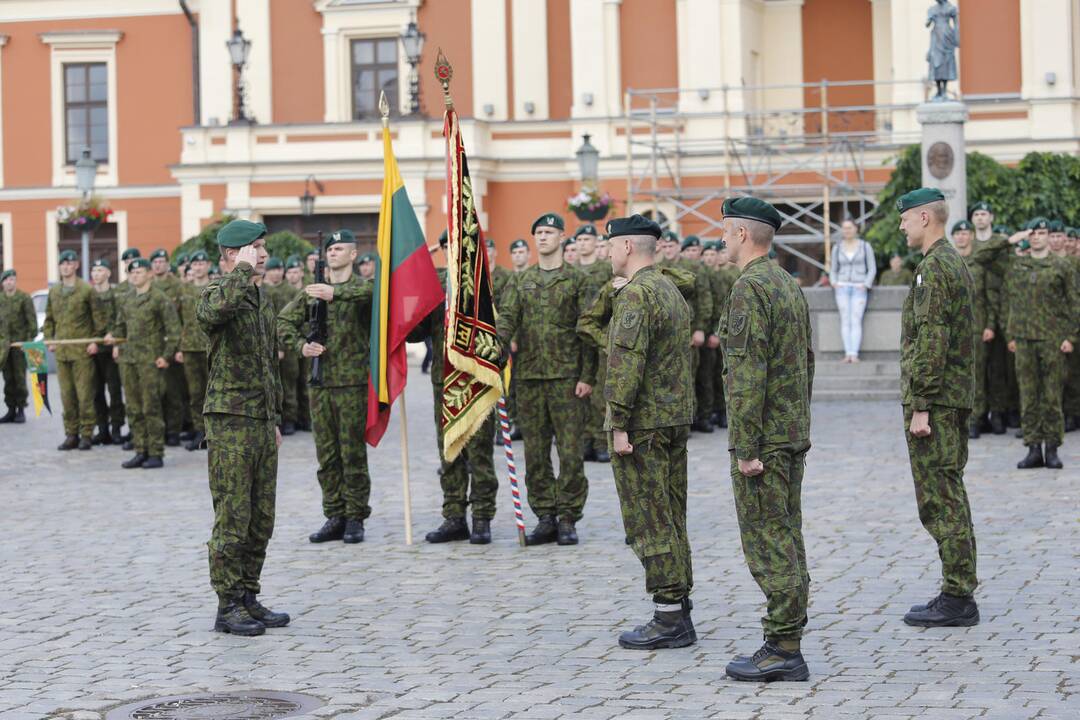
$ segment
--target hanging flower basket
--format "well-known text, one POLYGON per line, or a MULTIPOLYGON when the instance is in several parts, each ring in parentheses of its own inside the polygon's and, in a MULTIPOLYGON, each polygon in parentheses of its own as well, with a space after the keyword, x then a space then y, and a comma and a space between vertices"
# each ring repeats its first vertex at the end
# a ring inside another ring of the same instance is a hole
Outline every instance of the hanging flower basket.
POLYGON ((593 222, 604 219, 610 212, 614 201, 609 193, 600 194, 596 189, 584 188, 568 199, 568 209, 581 220, 587 222, 593 222))
POLYGON ((80 231, 93 232, 104 223, 108 222, 114 212, 98 198, 92 197, 90 199, 73 206, 62 206, 57 208, 57 216, 58 222, 70 228, 80 231))

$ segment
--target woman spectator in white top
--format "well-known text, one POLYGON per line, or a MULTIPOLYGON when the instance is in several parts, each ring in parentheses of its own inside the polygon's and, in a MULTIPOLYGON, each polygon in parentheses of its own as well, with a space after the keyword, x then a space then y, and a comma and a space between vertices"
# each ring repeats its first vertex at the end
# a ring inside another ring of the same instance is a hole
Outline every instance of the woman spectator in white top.
POLYGON ((867 241, 858 238, 858 228, 852 219, 846 219, 841 225, 841 241, 832 248, 830 271, 830 282, 834 289, 841 322, 841 333, 845 355, 843 363, 858 363, 862 336, 862 322, 870 289, 876 276, 876 263, 873 249, 867 241))

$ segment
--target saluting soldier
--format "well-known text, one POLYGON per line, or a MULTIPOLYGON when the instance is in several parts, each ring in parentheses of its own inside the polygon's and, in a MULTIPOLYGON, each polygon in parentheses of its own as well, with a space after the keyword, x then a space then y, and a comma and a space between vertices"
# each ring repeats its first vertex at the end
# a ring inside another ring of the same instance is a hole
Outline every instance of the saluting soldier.
POLYGON ((575 545, 578 541, 576 524, 582 516, 589 488, 584 471, 582 447, 583 420, 580 401, 591 393, 595 374, 596 352, 582 342, 575 332, 578 317, 587 309, 586 278, 578 269, 563 262, 561 242, 565 225, 562 217, 552 212, 535 219, 531 229, 538 252, 538 264, 525 269, 509 287, 503 308, 498 308, 498 334, 503 346, 516 347, 515 364, 519 419, 524 437, 528 502, 540 521, 526 539, 529 545, 557 542, 561 545, 575 545), (559 456, 559 476, 555 478, 550 457, 553 437, 559 456))
POLYGON ((742 272, 733 285, 719 330, 726 365, 724 373, 729 425, 728 444, 731 457, 730 470, 743 551, 751 573, 767 599, 766 615, 762 620, 766 643, 751 656, 740 656, 727 665, 726 675, 741 681, 806 680, 809 672, 799 647, 806 622, 810 579, 802 533, 801 490, 806 454, 810 446, 810 404, 814 370, 808 303, 795 280, 769 257, 774 235, 783 222, 775 207, 754 197, 728 198, 722 206, 724 237, 732 260, 742 272))
POLYGON ((125 345, 112 347, 112 355, 115 360, 124 359, 130 366, 128 375, 132 382, 126 389, 132 418, 132 430, 135 455, 121 464, 123 468, 155 469, 163 466, 164 444, 164 420, 162 414, 165 374, 169 359, 174 356, 181 334, 180 320, 170 299, 152 283, 150 276, 150 261, 138 257, 129 264, 128 275, 134 294, 121 304, 115 326, 116 337, 126 337, 125 345))
POLYGON ((204 410, 208 447, 209 482, 215 514, 213 531, 208 546, 211 585, 219 598, 214 630, 242 635, 262 635, 266 629, 288 625, 289 615, 269 610, 258 601, 261 573, 274 524, 282 391, 277 368, 277 338, 274 313, 268 296, 255 282, 267 259, 265 244, 266 226, 238 218, 223 226, 217 236, 224 275, 210 282, 201 295, 195 315, 210 339, 208 388, 204 410))
MULTIPOLYGON (((295 430, 312 431, 307 385, 310 373, 308 363, 298 350, 281 338, 279 332, 279 363, 284 393, 282 425, 284 434, 291 425, 295 430)), ((293 255, 285 261, 285 282, 278 286, 277 296, 273 300, 278 312, 298 296, 303 294, 304 282, 304 268, 299 256, 293 255)))
MULTIPOLYGON (((169 446, 179 446, 187 414, 185 403, 188 394, 182 365, 173 361, 170 355, 170 362, 165 375, 165 392, 164 407, 165 429, 165 443, 169 446)), ((181 283, 171 271, 168 252, 160 247, 150 254, 153 284, 173 303, 174 309, 179 310, 181 283)))
POLYGON ((972 278, 974 292, 972 303, 975 336, 973 340, 975 356, 973 411, 969 421, 969 439, 978 439, 987 423, 987 405, 986 401, 988 384, 987 363, 989 344, 995 336, 993 329, 998 325, 995 314, 999 305, 996 284, 987 282, 988 270, 975 261, 973 251, 974 228, 970 222, 963 220, 954 224, 951 233, 954 246, 962 258, 972 278))
POLYGON ((347 544, 363 542, 364 522, 370 515, 370 481, 364 435, 367 413, 371 306, 374 284, 360 278, 352 272, 357 253, 355 236, 348 229, 339 229, 325 240, 328 282, 312 284, 283 308, 277 318, 277 331, 284 343, 298 351, 306 358, 319 358, 322 376, 321 384, 310 387, 311 411, 325 523, 308 538, 313 544, 342 539, 347 544), (327 301, 327 340, 325 345, 307 341, 304 332, 310 298, 327 301))
MULTIPOLYGON (((590 223, 579 226, 574 235, 578 252, 578 267, 586 277, 586 306, 591 306, 604 286, 613 278, 611 262, 602 261, 597 257, 596 250, 598 233, 595 225, 590 223)), ((611 458, 608 448, 607 435, 603 428, 604 422, 605 402, 602 391, 592 392, 583 402, 585 421, 584 460, 605 463, 610 462, 611 458)), ((597 347, 598 357, 596 379, 596 388, 603 388, 606 382, 607 362, 607 344, 603 343, 597 347)))
POLYGON ((901 386, 906 438, 920 520, 937 545, 943 576, 940 594, 926 604, 914 605, 904 617, 905 624, 924 627, 969 626, 979 623, 979 611, 972 595, 978 584, 976 573, 976 542, 963 475, 968 455, 968 421, 973 402, 975 357, 974 284, 963 260, 944 235, 949 208, 940 189, 923 188, 904 194, 897 202, 901 231, 905 234, 908 247, 923 254, 902 310, 901 361, 901 386))
POLYGON ((648 623, 619 635, 621 647, 646 650, 685 647, 698 640, 690 616, 689 595, 693 585, 691 555, 686 526, 687 494, 687 443, 693 412, 689 307, 676 287, 655 264, 656 244, 662 230, 654 221, 635 215, 608 222, 612 270, 625 283, 616 291, 606 356, 608 366, 604 394, 606 405, 605 429, 611 432, 612 464, 626 536, 645 570, 645 587, 656 607, 648 623))
MULTIPOLYGON (((95 384, 95 412, 99 433, 92 438, 93 445, 102 444, 122 443, 122 427, 125 421, 125 405, 122 395, 122 384, 119 369, 110 352, 99 352, 93 357, 96 371, 95 384), (106 401, 106 388, 108 392, 108 401, 106 401)), ((106 327, 117 311, 117 289, 110 283, 111 275, 111 267, 107 259, 101 258, 92 262, 91 279, 95 301, 101 305, 101 311, 106 319, 106 327)))
POLYGON ((205 424, 202 412, 209 375, 208 359, 209 339, 196 316, 196 309, 202 293, 210 281, 208 276, 210 265, 209 257, 205 251, 197 250, 188 257, 189 278, 180 295, 180 310, 179 315, 182 327, 178 350, 173 359, 182 365, 190 399, 189 408, 194 436, 184 445, 188 452, 206 448, 205 424))
POLYGON ((10 268, 0 273, 0 362, 4 386, 4 396, 7 412, 0 419, 0 423, 25 423, 25 408, 28 402, 27 369, 25 356, 21 349, 10 347, 10 343, 32 341, 37 333, 37 319, 31 296, 17 288, 17 273, 10 268))
POLYGON ((913 276, 910 270, 905 267, 903 259, 899 253, 894 253, 890 256, 889 263, 889 268, 883 272, 878 282, 878 286, 897 286, 910 287, 913 276))
POLYGON ((108 320, 101 306, 95 302, 93 289, 77 275, 80 263, 75 251, 65 250, 59 254, 59 268, 60 282, 49 289, 43 333, 47 346, 55 354, 63 408, 64 442, 57 448, 64 451, 73 449, 88 450, 92 448, 91 440, 96 419, 94 404, 94 372, 93 356, 100 352, 98 343, 58 345, 49 341, 101 337, 105 332, 108 320))

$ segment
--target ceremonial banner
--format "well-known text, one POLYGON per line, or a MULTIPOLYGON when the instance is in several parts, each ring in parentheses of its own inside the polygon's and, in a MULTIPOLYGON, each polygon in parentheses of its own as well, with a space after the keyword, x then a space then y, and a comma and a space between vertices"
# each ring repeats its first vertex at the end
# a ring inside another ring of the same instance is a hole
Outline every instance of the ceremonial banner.
POLYGON ((22 350, 26 358, 27 366, 36 418, 40 416, 43 407, 52 415, 47 394, 48 365, 45 342, 22 342, 22 350))
POLYGON ((502 390, 499 365, 501 346, 496 333, 496 312, 493 302, 488 258, 474 204, 474 198, 458 118, 449 95, 449 83, 453 71, 440 50, 436 66, 436 75, 443 86, 446 103, 444 118, 447 160, 448 276, 449 282, 445 339, 445 369, 441 418, 445 459, 449 463, 456 458, 472 436, 479 431, 497 404, 502 390))
POLYGON ((444 292, 437 275, 421 229, 410 202, 393 153, 388 125, 389 107, 382 98, 381 106, 384 110, 383 121, 384 176, 377 239, 377 256, 370 340, 370 370, 365 441, 375 447, 384 434, 389 418, 391 404, 406 386, 407 374, 406 337, 425 317, 443 302, 444 292))

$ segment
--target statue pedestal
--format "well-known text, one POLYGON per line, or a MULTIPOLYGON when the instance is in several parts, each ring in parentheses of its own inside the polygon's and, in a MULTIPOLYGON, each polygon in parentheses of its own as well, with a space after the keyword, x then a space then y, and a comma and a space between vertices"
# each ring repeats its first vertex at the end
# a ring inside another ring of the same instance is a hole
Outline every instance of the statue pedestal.
POLYGON ((968 116, 966 105, 956 101, 941 102, 927 102, 919 105, 916 112, 918 120, 922 127, 922 181, 924 186, 938 188, 944 193, 949 205, 949 218, 946 229, 950 231, 954 223, 967 218, 966 157, 964 134, 964 124, 968 116))

